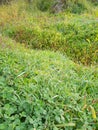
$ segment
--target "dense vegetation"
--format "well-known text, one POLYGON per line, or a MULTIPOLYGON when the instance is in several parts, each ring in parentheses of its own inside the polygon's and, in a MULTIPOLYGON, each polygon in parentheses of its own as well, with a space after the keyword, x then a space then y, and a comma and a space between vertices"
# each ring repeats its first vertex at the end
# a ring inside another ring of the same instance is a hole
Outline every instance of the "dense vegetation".
POLYGON ((10 4, 0 6, 0 130, 98 130, 98 62, 98 12, 97 1, 91 0, 91 2, 86 0, 76 0, 62 1, 65 2, 61 9, 60 13, 53 12, 53 7, 55 7, 57 1, 49 0, 40 0, 27 1, 19 0, 18 2, 14 1, 10 2, 10 4))

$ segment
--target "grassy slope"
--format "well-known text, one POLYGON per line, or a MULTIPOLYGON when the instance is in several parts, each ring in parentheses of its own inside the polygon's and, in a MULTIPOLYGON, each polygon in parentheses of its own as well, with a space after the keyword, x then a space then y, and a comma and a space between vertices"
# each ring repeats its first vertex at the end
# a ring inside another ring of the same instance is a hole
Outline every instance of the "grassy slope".
POLYGON ((92 128, 97 129, 97 125, 95 120, 94 113, 92 110, 97 112, 98 107, 97 100, 98 73, 98 69, 93 67, 92 68, 88 68, 81 66, 77 65, 61 54, 48 51, 40 51, 28 50, 7 38, 0 37, 0 95, 0 128, 3 130, 12 130, 15 128, 23 130, 31 130, 31 128, 35 128, 41 130, 46 129, 50 130, 55 129, 65 128, 65 125, 69 125, 71 127, 66 127, 66 130, 74 129, 81 129, 92 128), (72 122, 73 124, 68 124, 72 122), (75 127, 72 126, 75 124, 75 127))
POLYGON ((29 9, 30 7, 26 5, 22 4, 16 5, 18 4, 13 4, 10 6, 4 6, 0 8, 1 15, 0 24, 0 32, 4 35, 8 36, 12 38, 21 43, 25 43, 26 45, 30 45, 32 48, 53 50, 55 51, 59 50, 61 53, 65 54, 76 62, 76 60, 79 64, 80 62, 86 65, 96 64, 98 61, 98 23, 97 16, 98 16, 97 12, 97 8, 91 10, 93 10, 93 11, 89 13, 84 13, 80 15, 80 16, 76 14, 77 15, 72 14, 62 13, 54 16, 47 13, 43 13, 38 11, 38 10, 29 9))
MULTIPOLYGON (((95 117, 98 115, 98 95, 97 91, 98 83, 98 70, 97 66, 87 67, 82 66, 77 64, 70 60, 59 52, 35 50, 26 49, 23 45, 20 45, 16 42, 6 37, 0 36, 0 130, 34 130, 34 128, 37 130, 64 130, 62 129, 71 130, 82 130, 91 129, 98 130, 98 123, 97 125, 98 118, 95 117)), ((53 50, 58 50, 57 47, 61 46, 60 51, 62 51, 62 44, 58 46, 60 35, 63 40, 64 36, 61 34, 65 33, 66 28, 69 29, 66 31, 69 31, 67 35, 69 40, 70 40, 69 34, 73 34, 77 27, 78 27, 83 23, 83 27, 88 27, 83 32, 83 28, 80 28, 80 32, 85 35, 80 38, 80 42, 79 46, 91 42, 98 43, 97 28, 97 9, 95 9, 94 15, 87 14, 83 14, 79 16, 70 14, 61 14, 54 17, 47 14, 38 12, 31 15, 31 10, 28 10, 28 6, 25 10, 23 9, 24 5, 20 5, 15 4, 14 6, 4 6, 0 8, 1 17, 0 22, 0 32, 4 35, 6 35, 20 42, 29 43, 29 41, 32 37, 31 43, 39 48, 46 47, 43 49, 50 49, 42 43, 47 43, 53 44, 53 50), (89 33, 89 38, 87 42, 86 42, 84 37, 87 32, 89 33), (93 27, 94 24, 96 28, 95 31, 93 29, 93 37, 91 32, 93 27), (72 28, 75 23, 77 23, 77 26, 75 24, 75 28, 72 28), (65 27, 65 30, 62 30, 62 26, 65 27), (33 31, 35 35, 31 35, 33 31), (89 24, 89 26, 85 25, 89 24), (83 40, 81 43, 81 39, 83 40)), ((75 42, 79 37, 79 34, 77 39, 77 37, 70 39, 75 42)), ((94 52, 98 49, 97 43, 94 52)), ((71 46, 70 50, 72 48, 75 46, 71 46)), ((97 54, 96 52, 92 54, 97 54)), ((93 49, 89 49, 89 51, 93 49)))

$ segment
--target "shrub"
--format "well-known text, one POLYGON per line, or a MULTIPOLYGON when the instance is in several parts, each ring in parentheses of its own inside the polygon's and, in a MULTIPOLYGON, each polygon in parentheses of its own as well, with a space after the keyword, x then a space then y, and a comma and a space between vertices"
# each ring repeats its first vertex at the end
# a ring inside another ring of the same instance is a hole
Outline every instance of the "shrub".
POLYGON ((60 26, 60 24, 55 26, 59 32, 61 32, 66 39, 66 44, 68 44, 68 50, 66 50, 66 54, 69 56, 72 56, 75 60, 80 61, 85 64, 91 64, 95 62, 97 63, 98 61, 98 51, 97 53, 98 47, 98 25, 96 21, 94 22, 91 21, 91 23, 86 23, 80 24, 82 23, 75 25, 77 24, 70 24, 66 25, 62 24, 60 26))
POLYGON ((59 51, 65 54, 75 61, 79 62, 77 63, 82 63, 86 65, 95 64, 98 62, 98 51, 97 53, 98 47, 98 25, 96 21, 92 21, 89 23, 82 23, 81 25, 81 22, 76 25, 77 24, 72 23, 66 24, 62 23, 58 24, 54 24, 54 25, 47 29, 43 29, 35 27, 31 28, 23 26, 15 27, 8 28, 8 25, 3 32, 3 33, 11 37, 17 41, 23 43, 27 44, 26 45, 31 47, 35 49, 50 49, 56 51, 58 50, 59 51))
POLYGON ((38 0, 37 5, 38 9, 42 11, 46 11, 50 9, 53 3, 53 0, 48 0, 50 1, 46 0, 38 0))
POLYGON ((78 13, 79 14, 86 10, 90 11, 91 10, 90 5, 92 6, 91 3, 86 0, 80 1, 82 0, 67 0, 69 1, 63 0, 49 0, 51 1, 45 0, 39 0, 41 1, 38 0, 37 5, 38 9, 42 11, 47 11, 47 10, 54 13, 58 12, 56 13, 63 11, 70 11, 72 13, 78 13), (60 11, 58 11, 59 8, 60 11))

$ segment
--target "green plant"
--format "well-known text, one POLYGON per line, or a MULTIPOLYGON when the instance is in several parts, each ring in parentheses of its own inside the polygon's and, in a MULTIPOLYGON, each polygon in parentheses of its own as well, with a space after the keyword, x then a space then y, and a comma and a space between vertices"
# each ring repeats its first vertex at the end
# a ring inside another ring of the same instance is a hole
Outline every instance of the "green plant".
POLYGON ((53 1, 54 0, 47 1, 49 0, 38 0, 37 5, 38 9, 42 11, 46 11, 50 9, 52 7, 53 1))
MULTIPOLYGON (((10 6, 6 5, 0 6, 0 130, 98 130, 98 64, 98 27, 97 16, 98 8, 94 9, 92 5, 91 7, 95 12, 91 13, 89 10, 89 6, 87 0, 83 0, 80 8, 78 8, 77 3, 75 6, 74 2, 81 3, 81 0, 67 1, 72 3, 69 7, 70 13, 73 8, 77 9, 76 14, 69 13, 67 9, 65 13, 54 14, 50 14, 46 12, 39 11, 36 7, 39 1, 34 0, 29 4, 23 2, 23 0, 17 2, 13 2, 10 6), (84 12, 84 6, 88 12, 84 12), (81 9, 83 4, 83 10, 81 9)), ((51 3, 46 0, 44 4, 45 4, 45 10, 49 10, 51 5, 46 5, 51 3)))
POLYGON ((2 41, 0 45, 0 129, 3 130, 7 129, 8 130, 15 130, 19 129, 24 130, 29 130, 36 129, 40 130, 65 129, 71 130, 78 129, 97 129, 97 116, 96 118, 98 108, 97 99, 97 88, 98 84, 97 80, 98 78, 97 67, 86 68, 75 63, 71 61, 66 57, 60 54, 61 53, 56 53, 48 51, 38 51, 27 49, 15 42, 7 38, 1 37, 0 38, 2 41))
POLYGON ((97 21, 93 20, 92 20, 84 22, 80 21, 82 22, 77 22, 77 24, 74 23, 76 22, 68 23, 69 24, 64 23, 64 22, 51 25, 50 24, 48 28, 41 28, 38 26, 30 28, 29 26, 25 27, 25 24, 21 26, 19 24, 18 28, 17 26, 13 26, 7 25, 7 29, 5 25, 5 27, 3 30, 3 34, 8 36, 12 38, 21 43, 25 43, 26 45, 31 47, 35 49, 47 49, 57 51, 59 51, 68 56, 75 61, 76 61, 79 63, 84 63, 82 64, 87 65, 96 64, 98 61, 98 51, 97 53, 98 47, 98 26, 97 21))

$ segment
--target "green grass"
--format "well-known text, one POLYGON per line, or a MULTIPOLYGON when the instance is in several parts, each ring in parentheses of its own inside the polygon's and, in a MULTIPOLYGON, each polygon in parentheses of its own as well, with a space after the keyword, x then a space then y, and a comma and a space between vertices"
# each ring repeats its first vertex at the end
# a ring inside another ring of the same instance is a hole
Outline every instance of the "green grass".
POLYGON ((73 22, 66 23, 63 21, 58 22, 60 23, 54 23, 56 24, 46 26, 40 27, 40 25, 35 26, 31 25, 26 25, 26 23, 19 23, 19 25, 15 25, 11 26, 12 25, 6 25, 3 29, 3 34, 12 38, 21 43, 24 43, 32 48, 37 49, 45 49, 57 51, 57 50, 66 55, 75 61, 83 63, 85 65, 97 64, 98 62, 98 21, 94 19, 89 20, 85 19, 81 19, 81 21, 74 21, 73 19, 73 22), (84 20, 84 24, 83 22, 84 20))
POLYGON ((91 15, 88 13, 81 14, 80 16, 76 14, 76 15, 69 13, 63 13, 55 15, 50 14, 46 12, 47 13, 44 13, 37 11, 34 13, 29 12, 31 11, 26 10, 26 5, 19 5, 15 4, 8 6, 4 6, 0 8, 1 16, 0 25, 0 31, 4 36, 8 36, 13 39, 17 41, 17 42, 24 43, 31 48, 36 49, 47 50, 45 49, 56 51, 58 51, 68 56, 69 58, 78 63, 81 63, 85 65, 96 65, 98 62, 98 26, 97 13, 96 15, 97 9, 91 13, 91 15), (22 8, 25 7, 25 9, 22 8))
MULTIPOLYGON (((79 15, 67 12, 53 15, 48 12, 40 12, 36 7, 32 8, 33 6, 22 2, 16 3, 14 2, 10 5, 0 6, 0 130, 98 130, 98 19, 97 21, 98 13, 98 7, 94 8, 92 7, 91 11, 85 12, 79 15)), ((37 5, 34 2, 34 6, 37 5)))
POLYGON ((34 129, 41 130, 55 130, 64 129, 68 130, 79 129, 81 130, 86 129, 93 129, 97 130, 98 126, 97 127, 97 122, 98 118, 94 117, 94 111, 97 115, 98 105, 97 101, 98 95, 97 91, 98 83, 98 68, 94 67, 84 67, 77 64, 71 61, 66 57, 62 55, 58 52, 42 51, 37 51, 26 49, 21 45, 7 38, 0 37, 0 94, 0 129, 3 130, 28 130, 34 129))

